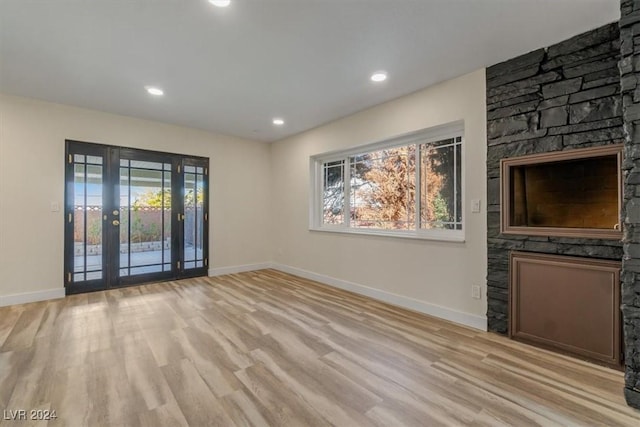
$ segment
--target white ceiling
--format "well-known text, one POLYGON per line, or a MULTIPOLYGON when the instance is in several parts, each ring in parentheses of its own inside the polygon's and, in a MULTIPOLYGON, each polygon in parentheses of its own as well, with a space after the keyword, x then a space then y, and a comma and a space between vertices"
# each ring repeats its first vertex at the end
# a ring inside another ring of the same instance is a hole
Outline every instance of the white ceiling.
POLYGON ((229 8, 217 8, 202 0, 0 0, 0 91, 18 95, 199 128, 261 141, 277 140, 414 91, 550 44, 619 19, 619 0, 233 0, 229 8), (370 73, 380 69, 388 71, 389 80, 377 86, 368 80, 370 73), (165 89, 165 97, 154 98, 145 93, 144 85, 156 85, 165 89), (270 123, 275 116, 283 117, 287 123, 278 129, 270 123))

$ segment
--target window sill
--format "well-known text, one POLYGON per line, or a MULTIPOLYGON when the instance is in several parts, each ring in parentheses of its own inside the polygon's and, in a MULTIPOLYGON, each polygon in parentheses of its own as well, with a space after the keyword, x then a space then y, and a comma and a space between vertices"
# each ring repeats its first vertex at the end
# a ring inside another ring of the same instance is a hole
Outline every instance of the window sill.
POLYGON ((465 243, 464 231, 433 231, 425 232, 403 231, 374 230, 372 229, 351 229, 335 227, 310 227, 308 231, 319 232, 323 232, 358 235, 386 237, 417 240, 438 241, 442 242, 465 243))

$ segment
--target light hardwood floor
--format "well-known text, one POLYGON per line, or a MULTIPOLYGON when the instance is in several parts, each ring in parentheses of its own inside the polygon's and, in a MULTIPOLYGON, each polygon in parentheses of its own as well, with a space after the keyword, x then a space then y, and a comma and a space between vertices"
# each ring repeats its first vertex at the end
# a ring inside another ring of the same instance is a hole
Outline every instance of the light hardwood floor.
MULTIPOLYGON (((494 334, 481 332, 401 309, 272 270, 210 278, 201 278, 72 296, 60 300, 0 308, 0 410, 54 409, 58 417, 50 426, 165 426, 244 425, 335 426, 536 425, 640 425, 640 413, 627 407, 622 396, 622 373, 520 344, 494 334)), ((44 421, 15 422, 4 420, 0 425, 48 425, 44 421)))

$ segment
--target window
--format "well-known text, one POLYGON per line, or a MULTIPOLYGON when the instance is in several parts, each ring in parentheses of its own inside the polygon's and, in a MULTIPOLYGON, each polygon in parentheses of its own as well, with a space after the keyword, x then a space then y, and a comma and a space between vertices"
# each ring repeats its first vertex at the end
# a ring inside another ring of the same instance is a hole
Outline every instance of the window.
POLYGON ((360 233, 463 241, 462 164, 463 127, 460 122, 361 147, 344 151, 319 155, 311 158, 312 178, 311 228, 316 230, 360 233))

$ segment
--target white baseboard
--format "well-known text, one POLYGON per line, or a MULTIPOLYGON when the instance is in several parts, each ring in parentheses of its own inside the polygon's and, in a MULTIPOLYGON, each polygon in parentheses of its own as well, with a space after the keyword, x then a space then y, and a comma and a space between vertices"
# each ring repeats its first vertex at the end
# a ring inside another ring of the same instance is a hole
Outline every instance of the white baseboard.
POLYGON ((394 305, 443 319, 484 331, 487 331, 487 320, 485 316, 474 315, 458 311, 452 309, 384 291, 363 285, 289 266, 276 263, 272 263, 270 267, 277 270, 352 292, 394 305))
MULTIPOLYGON (((63 298, 65 297, 65 288, 56 288, 47 290, 10 295, 0 296, 0 307, 54 299, 63 298)), ((216 268, 210 269, 208 273, 210 277, 223 275, 271 268, 273 263, 267 262, 263 263, 260 263, 244 265, 216 268)))
POLYGON ((222 275, 233 274, 272 268, 273 264, 270 262, 263 262, 265 263, 260 263, 241 265, 236 266, 222 267, 209 269, 208 273, 209 277, 221 276, 222 275))
POLYGON ((0 307, 26 303, 56 299, 65 297, 65 288, 56 288, 40 291, 32 292, 1 296, 0 297, 0 307))
MULTIPOLYGON (((272 268, 284 272, 372 298, 384 302, 447 320, 481 330, 487 330, 487 317, 469 314, 434 304, 391 293, 363 285, 278 263, 265 262, 252 264, 215 268, 210 269, 208 273, 210 277, 253 271, 272 268)), ((56 288, 47 290, 10 295, 0 296, 0 307, 61 298, 65 298, 65 288, 56 288)))

